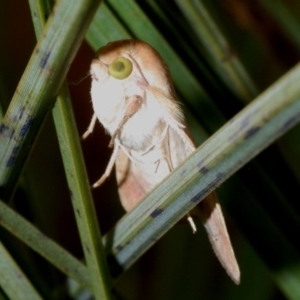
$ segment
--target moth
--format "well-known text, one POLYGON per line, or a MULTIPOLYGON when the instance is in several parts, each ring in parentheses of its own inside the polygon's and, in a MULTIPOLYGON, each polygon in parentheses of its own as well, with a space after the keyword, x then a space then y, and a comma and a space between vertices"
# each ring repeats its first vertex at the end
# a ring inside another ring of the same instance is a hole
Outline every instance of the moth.
MULTIPOLYGON (((91 123, 83 136, 84 139, 92 132, 98 119, 111 137, 109 146, 114 148, 112 154, 104 174, 92 187, 98 187, 109 177, 115 164, 116 174, 120 197, 123 206, 126 211, 130 211, 158 184, 176 167, 196 149, 186 128, 184 117, 176 98, 175 90, 172 82, 170 73, 165 63, 158 53, 148 43, 131 39, 112 42, 99 49, 95 58, 91 64, 90 72, 92 80, 91 95, 94 113, 91 123)), ((223 215, 216 194, 212 193, 198 205, 195 211, 201 217, 216 255, 227 272, 237 285, 240 280, 240 272, 227 231, 223 215)), ((197 230, 189 214, 188 218, 194 231, 197 230)))

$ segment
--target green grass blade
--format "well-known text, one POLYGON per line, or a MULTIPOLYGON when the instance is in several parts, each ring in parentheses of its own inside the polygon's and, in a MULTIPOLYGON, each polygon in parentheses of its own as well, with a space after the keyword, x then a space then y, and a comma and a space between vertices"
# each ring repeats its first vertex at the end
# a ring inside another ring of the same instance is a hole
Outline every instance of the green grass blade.
POLYGON ((234 53, 229 44, 218 27, 213 20, 204 6, 201 1, 188 0, 184 1, 179 1, 175 1, 182 11, 198 39, 204 47, 211 64, 230 90, 232 90, 235 95, 243 101, 248 102, 254 98, 258 93, 257 89, 241 63, 234 53))
POLYGON ((96 299, 110 299, 110 278, 106 264, 106 260, 101 239, 100 229, 98 224, 90 188, 84 162, 76 126, 75 119, 72 112, 72 107, 68 90, 65 84, 60 94, 54 108, 53 113, 61 151, 65 168, 71 196, 74 210, 80 234, 82 244, 92 283, 94 295, 96 299))
MULTIPOLYGON (((101 236, 89 184, 87 180, 88 177, 86 171, 74 117, 68 88, 66 83, 64 83, 53 110, 53 115, 67 178, 71 195, 74 210, 89 272, 91 284, 93 288, 93 293, 96 299, 110 299, 110 277, 108 273, 103 247, 101 241, 101 236)), ((37 37, 39 36, 43 28, 44 18, 45 14, 44 10, 39 8, 46 6, 46 3, 36 3, 31 3, 31 8, 32 16, 37 15, 34 11, 43 11, 38 16, 39 22, 36 20, 34 24, 37 37)))
POLYGON ((1 287, 5 292, 10 299, 19 300, 38 300, 42 298, 28 280, 21 270, 16 264, 2 243, 0 241, 0 283, 1 287))
POLYGON ((285 268, 283 268, 274 274, 274 279, 277 283, 279 287, 283 290, 288 299, 293 300, 298 300, 300 297, 299 281, 300 273, 299 262, 294 265, 290 265, 289 267, 285 268))
POLYGON ((104 2, 99 8, 96 13, 87 31, 86 38, 88 42, 95 51, 109 42, 116 40, 119 40, 131 38, 130 33, 120 23, 115 17, 113 13, 110 10, 104 2))
POLYGON ((97 0, 81 1, 71 2, 67 0, 63 0, 57 2, 54 8, 54 13, 50 16, 42 36, 33 52, 30 60, 19 84, 1 125, 0 146, 0 177, 1 195, 3 199, 7 199, 11 194, 15 186, 23 168, 31 147, 33 143, 46 114, 53 104, 56 95, 68 70, 68 67, 74 56, 78 48, 89 23, 99 3, 97 0))
POLYGON ((266 0, 259 2, 259 6, 260 5, 270 12, 270 13, 278 23, 285 32, 287 36, 291 38, 291 41, 295 44, 299 51, 300 47, 300 40, 299 31, 300 29, 299 16, 294 14, 290 11, 285 3, 279 1, 274 3, 274 2, 269 0, 266 0))
POLYGON ((47 19, 50 14, 53 7, 51 0, 37 0, 39 1, 32 0, 28 0, 30 8, 31 16, 36 37, 40 37, 41 34, 44 29, 47 19))
POLYGON ((82 285, 85 288, 92 291, 90 280, 86 266, 64 249, 52 240, 46 236, 39 230, 17 213, 7 206, 4 202, 0 201, 0 224, 10 232, 17 237, 50 262, 68 276, 72 278, 82 285))

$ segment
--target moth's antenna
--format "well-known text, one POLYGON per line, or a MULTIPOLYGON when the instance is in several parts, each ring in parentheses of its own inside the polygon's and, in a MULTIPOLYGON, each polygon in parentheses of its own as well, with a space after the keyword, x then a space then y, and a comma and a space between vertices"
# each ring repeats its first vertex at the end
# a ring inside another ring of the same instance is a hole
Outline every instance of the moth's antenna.
POLYGON ((90 72, 87 72, 86 75, 85 75, 78 80, 70 82, 68 82, 68 85, 78 85, 80 83, 84 80, 91 75, 90 72))

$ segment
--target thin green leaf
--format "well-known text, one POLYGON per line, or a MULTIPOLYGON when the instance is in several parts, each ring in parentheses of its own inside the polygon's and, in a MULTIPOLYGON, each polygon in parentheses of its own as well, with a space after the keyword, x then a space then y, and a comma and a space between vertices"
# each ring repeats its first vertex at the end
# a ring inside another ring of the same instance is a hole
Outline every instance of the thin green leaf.
POLYGON ((112 41, 117 40, 127 39, 131 37, 127 30, 120 23, 115 17, 113 13, 112 13, 104 2, 99 8, 96 13, 87 31, 86 38, 92 48, 96 51, 101 47, 112 41))
POLYGON ((0 201, 0 224, 10 232, 17 237, 50 262, 68 276, 79 282, 84 287, 91 291, 92 289, 89 275, 86 266, 72 255, 52 240, 46 236, 38 229, 25 219, 6 205, 4 202, 0 201))
POLYGON ((259 2, 259 6, 260 5, 270 12, 270 13, 289 37, 290 37, 292 42, 297 46, 298 50, 300 49, 300 40, 299 31, 300 29, 299 16, 295 15, 290 11, 286 5, 286 3, 280 1, 274 2, 269 0, 266 0, 259 2))
POLYGON ((54 8, 54 13, 50 17, 41 38, 38 43, 34 51, 3 120, 1 127, 0 142, 0 178, 1 194, 3 199, 7 199, 11 194, 15 186, 23 168, 31 147, 34 141, 40 127, 48 111, 54 102, 54 98, 57 94, 71 62, 81 42, 86 29, 99 3, 99 0, 79 1, 71 2, 67 0, 62 0, 57 2, 54 8))
POLYGON ((105 256, 101 240, 101 236, 90 187, 82 153, 75 121, 72 111, 72 107, 68 90, 66 84, 62 90, 55 105, 53 112, 56 127, 61 151, 68 182, 74 210, 80 234, 82 244, 92 283, 94 295, 96 299, 110 299, 110 277, 107 269, 105 256))
POLYGON ((31 16, 36 37, 38 38, 41 34, 44 29, 47 20, 47 16, 49 16, 53 7, 53 2, 50 1, 52 0, 37 0, 39 1, 32 0, 28 0, 30 8, 31 16))
POLYGON ((241 63, 234 53, 229 44, 218 27, 213 20, 204 6, 201 1, 187 0, 186 1, 176 0, 177 5, 180 7, 191 27, 204 47, 213 67, 229 88, 237 97, 246 102, 248 102, 254 98, 258 93, 251 79, 241 63))
POLYGON ((12 258, 1 242, 0 243, 0 284, 2 288, 10 299, 19 300, 38 300, 42 298, 31 284, 12 258))
MULTIPOLYGON (((93 293, 96 299, 110 299, 110 277, 108 273, 103 247, 101 241, 101 236, 89 184, 87 180, 88 177, 86 171, 74 117, 67 84, 64 83, 53 110, 53 115, 67 178, 71 195, 74 210, 89 272, 91 284, 93 288, 93 293)), ((45 14, 39 14, 38 20, 34 23, 36 31, 36 35, 39 36, 43 26, 45 14)), ((34 11, 38 10, 42 4, 32 3, 31 6, 32 15, 35 16, 34 11)))

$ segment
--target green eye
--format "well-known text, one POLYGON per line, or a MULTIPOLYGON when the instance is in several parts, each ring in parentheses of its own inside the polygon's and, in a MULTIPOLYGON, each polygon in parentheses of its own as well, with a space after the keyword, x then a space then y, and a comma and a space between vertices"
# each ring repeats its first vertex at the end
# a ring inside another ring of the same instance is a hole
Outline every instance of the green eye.
POLYGON ((128 77, 131 74, 132 70, 132 65, 131 61, 124 57, 120 57, 116 59, 109 65, 109 74, 115 78, 118 79, 124 79, 128 77))

